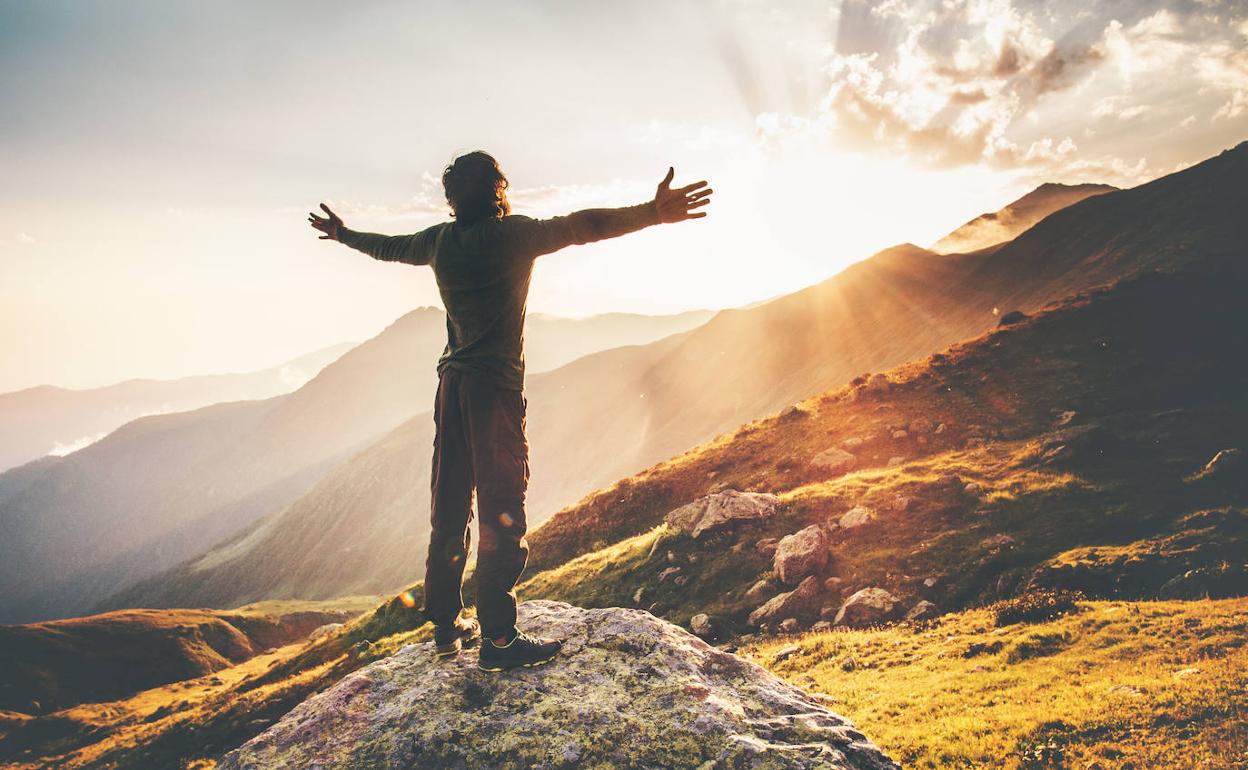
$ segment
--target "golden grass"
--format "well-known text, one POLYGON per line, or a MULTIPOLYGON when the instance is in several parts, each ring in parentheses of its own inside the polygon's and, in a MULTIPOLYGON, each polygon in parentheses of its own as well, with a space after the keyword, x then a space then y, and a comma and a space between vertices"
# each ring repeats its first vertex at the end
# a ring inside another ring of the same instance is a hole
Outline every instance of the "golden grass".
POLYGON ((1248 765, 1248 599, 1191 602, 1084 602, 1079 613, 1038 624, 994 628, 990 610, 974 610, 945 617, 929 626, 809 634, 795 639, 773 639, 742 652, 802 688, 830 696, 832 708, 845 715, 906 768, 1143 768, 1242 768, 1248 765), (801 651, 777 663, 777 650, 795 642, 801 651))

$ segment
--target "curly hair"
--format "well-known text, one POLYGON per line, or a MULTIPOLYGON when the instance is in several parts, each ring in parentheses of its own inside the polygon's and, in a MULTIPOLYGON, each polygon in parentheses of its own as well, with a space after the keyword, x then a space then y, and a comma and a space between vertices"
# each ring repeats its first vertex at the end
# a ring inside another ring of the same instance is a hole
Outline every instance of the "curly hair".
POLYGON ((482 219, 505 216, 511 211, 506 193, 509 183, 495 158, 484 151, 475 151, 458 156, 443 172, 442 181, 447 201, 455 218, 461 222, 470 222, 482 219))

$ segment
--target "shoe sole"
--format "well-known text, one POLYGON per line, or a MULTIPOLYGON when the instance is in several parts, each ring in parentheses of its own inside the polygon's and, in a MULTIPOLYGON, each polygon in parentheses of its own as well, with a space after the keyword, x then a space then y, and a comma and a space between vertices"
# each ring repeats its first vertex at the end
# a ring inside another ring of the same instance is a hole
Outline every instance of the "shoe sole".
POLYGON ((558 652, 550 657, 542 660, 528 663, 517 664, 512 666, 491 667, 478 663, 478 669, 486 672, 497 673, 524 667, 537 667, 549 663, 558 657, 558 652))
POLYGON ((436 647, 434 655, 435 659, 443 659, 453 657, 466 648, 474 647, 479 641, 479 637, 475 637, 467 640, 456 640, 452 646, 444 647, 436 647))

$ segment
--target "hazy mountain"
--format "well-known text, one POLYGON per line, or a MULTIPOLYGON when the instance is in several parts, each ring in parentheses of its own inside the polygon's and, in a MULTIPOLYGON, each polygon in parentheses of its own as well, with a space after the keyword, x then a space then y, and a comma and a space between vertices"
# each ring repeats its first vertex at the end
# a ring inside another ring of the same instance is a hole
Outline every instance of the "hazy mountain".
POLYGON ((240 374, 203 375, 167 380, 136 379, 104 387, 77 390, 45 385, 0 395, 0 471, 52 454, 62 456, 93 443, 127 422, 143 416, 185 411, 216 403, 267 398, 295 390, 352 347, 355 343, 340 343, 264 370, 240 374))
POLYGON ((1050 214, 1086 198, 1119 189, 1112 186, 1099 184, 1087 184, 1069 185, 1054 183, 1046 183, 996 212, 985 213, 964 224, 935 243, 930 249, 938 253, 967 253, 1011 240, 1050 214))
MULTIPOLYGON (((899 365, 996 326, 994 308, 1032 310, 1073 292, 1155 269, 1170 269, 1239 252, 1246 230, 1235 204, 1248 192, 1248 144, 1199 165, 1134 189, 1089 198, 1049 217, 1004 247, 975 254, 941 256, 908 244, 887 250, 821 284, 752 309, 721 312, 700 328, 647 345, 601 352, 529 381, 529 424, 533 466, 530 520, 536 524, 582 495, 734 427, 865 372, 899 365)), ((430 419, 422 414, 327 475, 313 490, 242 537, 109 601, 109 606, 211 604, 222 606, 266 596, 318 597, 392 589, 420 572, 427 535, 430 419)))
MULTIPOLYGON (((241 531, 263 514, 279 510, 311 486, 326 471, 432 403, 436 360, 445 343, 445 316, 440 310, 424 308, 405 315, 376 337, 350 350, 295 392, 269 399, 218 404, 193 411, 140 418, 85 448, 62 458, 49 458, 0 474, 0 622, 78 615, 110 593, 186 559, 241 531)), ((613 316, 598 320, 537 319, 529 334, 540 365, 560 361, 585 349, 600 331, 604 340, 646 339, 699 322, 698 312, 665 317, 613 316)))

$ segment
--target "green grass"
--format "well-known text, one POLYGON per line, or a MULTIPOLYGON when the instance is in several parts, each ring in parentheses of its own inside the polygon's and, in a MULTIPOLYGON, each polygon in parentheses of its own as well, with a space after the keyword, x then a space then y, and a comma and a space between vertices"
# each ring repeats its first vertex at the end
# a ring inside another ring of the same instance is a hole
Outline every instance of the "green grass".
POLYGON ((904 767, 913 768, 1144 768, 1230 770, 1248 766, 1248 599, 1184 602, 1085 602, 1078 612, 1038 624, 1016 624, 998 628, 989 610, 976 610, 945 617, 929 625, 826 633, 765 641, 742 652, 807 691, 821 693, 833 709, 845 715, 904 767), (776 663, 777 649, 794 642, 800 651, 776 663), (977 646, 997 652, 972 653, 977 646))

